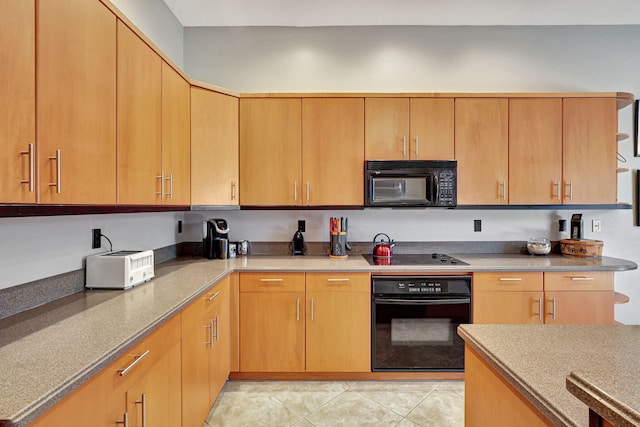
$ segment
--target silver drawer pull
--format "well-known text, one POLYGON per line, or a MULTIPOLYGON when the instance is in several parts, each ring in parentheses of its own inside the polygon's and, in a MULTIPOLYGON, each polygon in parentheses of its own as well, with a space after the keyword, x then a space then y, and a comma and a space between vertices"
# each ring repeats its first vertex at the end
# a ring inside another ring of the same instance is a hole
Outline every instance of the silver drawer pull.
POLYGON ((501 277, 500 276, 499 281, 521 281, 524 279, 520 278, 509 278, 501 277))
POLYGON ((570 280, 575 281, 591 281, 595 280, 594 277, 570 277, 570 280))
POLYGON ((139 363, 149 354, 150 350, 146 350, 143 354, 136 356, 134 361, 124 369, 118 369, 118 372, 120 376, 124 376, 125 375, 139 363))
POLYGON ((220 293, 221 292, 217 292, 215 293, 211 296, 207 298, 208 303, 209 302, 216 298, 220 293))
POLYGON ((348 282, 351 280, 348 278, 328 278, 327 281, 330 282, 348 282))
POLYGON ((123 420, 119 420, 114 423, 119 424, 123 424, 124 426, 125 427, 129 427, 128 417, 128 413, 126 411, 123 415, 123 420))
POLYGON ((53 186, 56 187, 56 193, 61 193, 61 150, 60 149, 56 150, 56 154, 57 155, 49 157, 49 160, 55 160, 56 162, 56 182, 54 183, 49 183, 49 186, 53 186))
POLYGON ((259 280, 262 282, 283 282, 283 279, 281 278, 263 278, 259 280))

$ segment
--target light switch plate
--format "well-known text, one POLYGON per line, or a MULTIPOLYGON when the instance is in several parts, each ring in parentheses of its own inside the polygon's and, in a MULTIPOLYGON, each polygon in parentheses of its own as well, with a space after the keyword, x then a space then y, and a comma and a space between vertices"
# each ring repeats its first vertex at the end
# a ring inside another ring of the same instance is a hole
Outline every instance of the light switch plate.
POLYGON ((601 232, 601 220, 599 219, 596 219, 592 220, 592 232, 596 233, 597 232, 601 232))

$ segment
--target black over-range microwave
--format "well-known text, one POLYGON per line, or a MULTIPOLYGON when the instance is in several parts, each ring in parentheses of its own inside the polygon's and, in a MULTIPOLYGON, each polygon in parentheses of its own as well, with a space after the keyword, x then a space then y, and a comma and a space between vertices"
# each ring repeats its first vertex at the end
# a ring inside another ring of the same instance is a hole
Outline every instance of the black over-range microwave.
POLYGON ((396 161, 365 161, 365 207, 455 207, 457 203, 457 160, 398 160, 396 161))

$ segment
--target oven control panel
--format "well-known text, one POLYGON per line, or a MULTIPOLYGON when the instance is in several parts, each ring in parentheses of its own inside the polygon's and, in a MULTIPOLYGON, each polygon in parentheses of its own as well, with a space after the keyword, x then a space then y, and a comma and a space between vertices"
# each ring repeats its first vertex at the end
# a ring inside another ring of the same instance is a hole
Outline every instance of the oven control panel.
POLYGON ((375 294, 392 295, 471 295, 471 276, 465 275, 462 276, 372 276, 372 292, 375 294))

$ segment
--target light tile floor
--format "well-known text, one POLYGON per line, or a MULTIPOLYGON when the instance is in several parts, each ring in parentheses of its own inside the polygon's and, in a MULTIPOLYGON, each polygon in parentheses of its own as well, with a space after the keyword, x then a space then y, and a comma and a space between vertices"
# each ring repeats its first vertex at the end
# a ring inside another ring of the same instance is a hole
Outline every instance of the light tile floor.
POLYGON ((464 425, 464 381, 227 381, 203 427, 233 426, 266 426, 327 427, 342 426, 455 427, 464 425))

